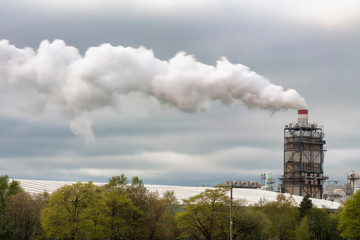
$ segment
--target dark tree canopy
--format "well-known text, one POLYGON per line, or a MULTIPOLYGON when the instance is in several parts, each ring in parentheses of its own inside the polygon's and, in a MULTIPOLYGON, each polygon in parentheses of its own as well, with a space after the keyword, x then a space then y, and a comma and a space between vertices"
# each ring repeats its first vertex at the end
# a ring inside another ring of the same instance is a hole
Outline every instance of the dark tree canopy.
POLYGON ((301 217, 304 217, 307 213, 312 207, 312 202, 309 195, 305 195, 307 196, 304 196, 300 204, 300 213, 301 217))
POLYGON ((22 240, 35 239, 37 236, 42 234, 41 226, 40 221, 40 213, 41 209, 45 206, 46 202, 46 197, 43 195, 31 195, 25 192, 21 192, 15 195, 14 195, 9 198, 5 209, 4 216, 4 221, 7 225, 12 226, 13 231, 11 239, 18 240, 22 240))
POLYGON ((14 180, 10 181, 9 177, 6 175, 2 175, 4 176, 0 176, 0 239, 9 239, 13 234, 13 230, 14 232, 13 226, 5 223, 4 220, 4 212, 8 201, 10 197, 15 195, 23 191, 21 187, 19 182, 14 180))

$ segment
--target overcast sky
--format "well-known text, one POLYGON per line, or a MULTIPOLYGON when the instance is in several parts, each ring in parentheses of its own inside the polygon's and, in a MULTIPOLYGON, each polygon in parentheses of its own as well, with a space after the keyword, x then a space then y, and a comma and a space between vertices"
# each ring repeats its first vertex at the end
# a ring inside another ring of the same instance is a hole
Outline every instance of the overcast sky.
MULTIPOLYGON (((199 0, 130 0, 79 1, 61 0, 44 1, 36 0, 6 0, 0 2, 0 154, 0 174, 7 174, 12 178, 48 180, 94 181, 105 182, 109 177, 124 173, 127 177, 138 176, 147 184, 196 185, 213 185, 231 179, 260 181, 260 174, 271 172, 275 178, 283 174, 283 129, 285 124, 297 121, 297 111, 295 105, 278 107, 243 102, 245 98, 218 98, 219 92, 205 93, 199 97, 182 99, 183 95, 177 95, 179 85, 167 85, 165 73, 171 77, 177 66, 188 67, 193 63, 200 74, 196 78, 206 85, 207 77, 218 76, 222 65, 245 72, 250 80, 268 79, 271 89, 294 96, 294 90, 305 99, 309 109, 309 121, 323 125, 327 142, 324 169, 330 180, 346 181, 346 173, 350 170, 360 170, 360 78, 360 2, 356 0, 285 1, 199 0), (141 55, 145 60, 140 64, 143 71, 128 72, 120 71, 117 63, 102 60, 114 51, 134 56, 141 55), (80 79, 89 72, 93 89, 85 94, 80 79), (150 89, 144 78, 161 74, 156 83, 159 89, 150 89), (114 71, 122 76, 115 81, 97 77, 114 71), (114 91, 125 82, 132 89, 142 89, 138 91, 114 91), (40 56, 24 67, 20 59, 40 56), (41 55, 51 51, 50 59, 41 55), (77 104, 69 110, 69 102, 77 104)), ((185 80, 193 87, 194 78, 185 80)), ((196 94, 203 92, 196 88, 196 94)), ((178 84, 184 81, 179 77, 178 84)))

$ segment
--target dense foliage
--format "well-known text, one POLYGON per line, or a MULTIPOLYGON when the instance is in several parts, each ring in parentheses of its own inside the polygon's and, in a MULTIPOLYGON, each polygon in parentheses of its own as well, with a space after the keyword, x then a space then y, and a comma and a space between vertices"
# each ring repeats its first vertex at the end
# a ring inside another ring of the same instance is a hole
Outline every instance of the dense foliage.
POLYGON ((23 190, 20 186, 19 182, 15 181, 10 181, 8 175, 3 175, 5 176, 0 176, 0 239, 8 239, 12 238, 14 230, 14 226, 13 222, 5 221, 5 210, 10 198, 15 195, 23 191, 23 190))
POLYGON ((205 192, 199 194, 188 199, 184 200, 184 211, 177 214, 178 223, 178 227, 181 232, 180 238, 191 239, 204 239, 208 240, 223 239, 228 239, 229 221, 228 207, 229 199, 224 189, 216 189, 214 190, 206 189, 205 192))
POLYGON ((341 215, 338 227, 341 232, 342 230, 341 236, 348 239, 360 239, 360 191, 357 191, 352 197, 345 202, 343 212, 342 210, 341 215))
POLYGON ((59 190, 52 194, 47 205, 43 210, 41 214, 41 221, 45 237, 57 239, 175 239, 174 231, 175 213, 169 207, 176 205, 175 198, 172 193, 167 193, 161 199, 157 194, 148 192, 141 181, 137 177, 133 178, 131 184, 127 184, 126 176, 122 176, 110 178, 109 183, 101 187, 95 185, 91 183, 78 183, 60 188, 59 190))
MULTIPOLYGON (((0 239, 107 239, 111 240, 122 239, 179 239, 214 240, 229 239, 230 229, 229 207, 230 203, 228 188, 221 186, 203 192, 187 199, 183 199, 182 206, 177 202, 173 192, 168 192, 162 195, 148 191, 141 180, 137 177, 132 178, 130 184, 124 175, 111 177, 106 185, 98 186, 91 183, 77 183, 61 187, 52 194, 32 195, 23 191, 18 182, 12 181, 6 176, 0 176, 0 239)), ((360 193, 357 193, 344 204, 344 211, 340 208, 334 213, 330 213, 324 209, 315 208, 308 196, 304 197, 300 205, 296 205, 294 199, 290 196, 278 194, 276 201, 267 201, 263 199, 251 207, 244 201, 233 201, 233 239, 250 240, 260 239, 295 240, 303 240, 314 239, 318 240, 356 239, 360 237, 359 225, 360 193)))

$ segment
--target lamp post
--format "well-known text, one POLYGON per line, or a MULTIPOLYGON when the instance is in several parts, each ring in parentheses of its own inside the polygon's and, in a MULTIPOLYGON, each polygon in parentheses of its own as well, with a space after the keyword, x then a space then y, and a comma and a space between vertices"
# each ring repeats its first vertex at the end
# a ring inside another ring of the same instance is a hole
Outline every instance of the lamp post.
POLYGON ((232 216, 233 200, 233 181, 231 181, 230 192, 230 240, 233 240, 233 221, 232 216))

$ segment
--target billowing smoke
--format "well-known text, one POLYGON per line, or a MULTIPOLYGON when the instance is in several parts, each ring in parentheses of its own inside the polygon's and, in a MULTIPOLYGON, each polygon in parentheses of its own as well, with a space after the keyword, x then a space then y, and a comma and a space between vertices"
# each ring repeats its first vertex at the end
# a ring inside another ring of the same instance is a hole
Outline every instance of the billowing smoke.
POLYGON ((70 126, 74 134, 83 136, 88 139, 92 139, 91 122, 80 115, 90 111, 116 105, 117 96, 137 92, 157 99, 160 103, 169 104, 185 112, 195 112, 207 110, 212 101, 219 101, 225 105, 230 105, 235 101, 241 101, 250 107, 256 107, 273 111, 290 108, 307 108, 304 99, 293 89, 284 90, 281 86, 274 85, 265 78, 252 71, 244 65, 230 63, 225 57, 218 60, 215 66, 207 65, 197 61, 194 57, 181 52, 166 62, 156 58, 152 51, 141 47, 136 49, 131 47, 113 46, 106 44, 96 47, 89 48, 83 57, 76 48, 66 45, 64 41, 60 40, 42 42, 37 51, 30 48, 19 49, 12 45, 6 40, 1 40, 0 45, 0 86, 3 91, 17 92, 19 101, 18 108, 28 113, 39 114, 49 109, 50 104, 60 106, 65 117, 70 120, 70 126))

